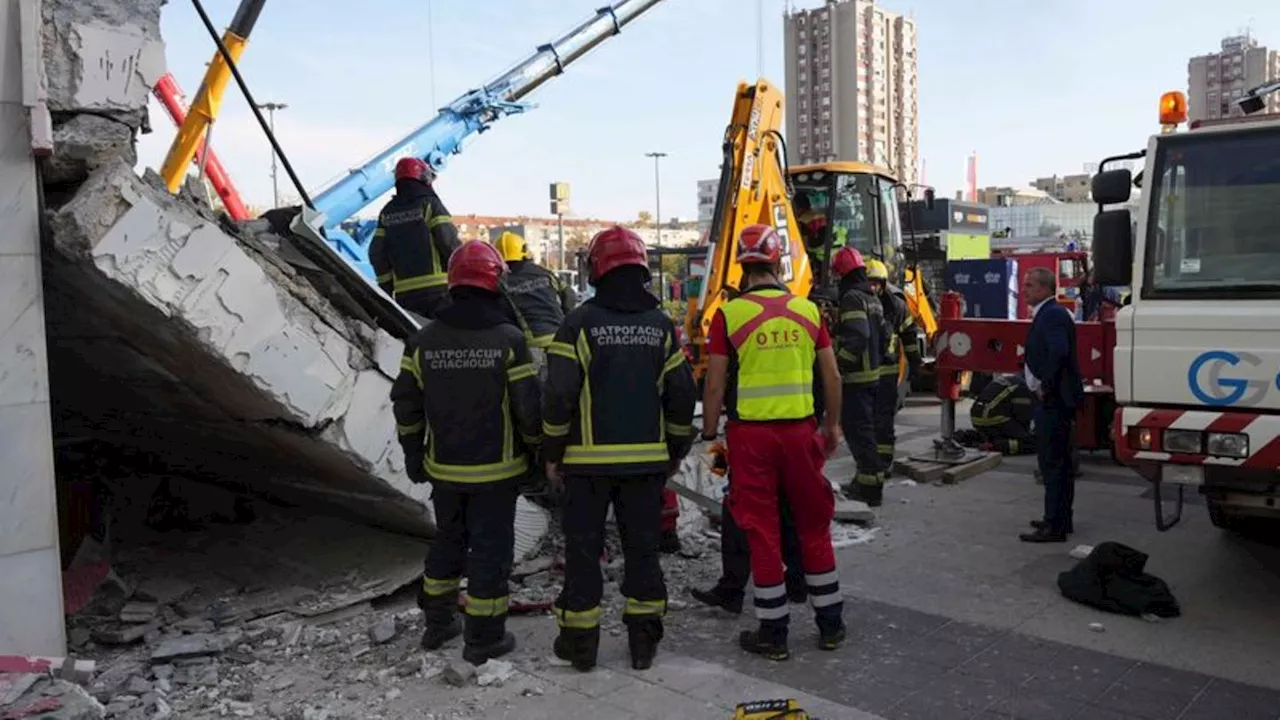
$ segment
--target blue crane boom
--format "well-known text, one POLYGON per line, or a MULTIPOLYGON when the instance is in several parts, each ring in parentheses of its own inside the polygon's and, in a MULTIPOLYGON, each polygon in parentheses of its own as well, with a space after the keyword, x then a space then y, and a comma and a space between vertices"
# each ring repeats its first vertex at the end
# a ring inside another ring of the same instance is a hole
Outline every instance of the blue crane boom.
POLYGON ((323 236, 338 253, 370 280, 374 277, 366 255, 377 222, 371 220, 350 220, 361 210, 394 187, 394 166, 398 159, 409 155, 421 158, 438 170, 444 167, 449 156, 461 152, 463 144, 472 136, 485 131, 494 121, 536 107, 521 100, 545 83, 563 72, 566 67, 612 36, 662 0, 621 0, 598 10, 594 16, 552 43, 538 47, 535 53, 480 88, 467 92, 440 110, 437 116, 320 193, 314 199, 315 210, 304 209, 302 219, 313 233, 323 227, 323 236))

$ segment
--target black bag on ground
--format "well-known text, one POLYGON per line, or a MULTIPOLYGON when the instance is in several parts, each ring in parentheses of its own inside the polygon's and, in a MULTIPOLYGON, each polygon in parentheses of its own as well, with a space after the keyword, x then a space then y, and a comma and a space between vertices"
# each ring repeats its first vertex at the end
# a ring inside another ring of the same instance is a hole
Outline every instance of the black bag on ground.
POLYGON ((1072 569, 1058 574, 1058 586, 1063 595, 1069 599, 1104 611, 1133 616, 1149 614, 1164 618, 1179 617, 1180 606, 1165 581, 1144 571, 1148 555, 1125 545, 1114 542, 1105 542, 1096 546, 1089 556, 1082 560, 1072 569))

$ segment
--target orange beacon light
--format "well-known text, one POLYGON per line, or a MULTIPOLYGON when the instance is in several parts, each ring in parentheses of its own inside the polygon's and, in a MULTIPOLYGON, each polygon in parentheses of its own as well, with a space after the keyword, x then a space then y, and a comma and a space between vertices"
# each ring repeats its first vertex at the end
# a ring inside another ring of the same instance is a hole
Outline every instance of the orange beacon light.
POLYGON ((1183 123, 1187 120, 1188 112, 1187 96, 1182 91, 1171 91, 1163 94, 1160 99, 1159 108, 1159 118, 1160 124, 1170 130, 1183 123))

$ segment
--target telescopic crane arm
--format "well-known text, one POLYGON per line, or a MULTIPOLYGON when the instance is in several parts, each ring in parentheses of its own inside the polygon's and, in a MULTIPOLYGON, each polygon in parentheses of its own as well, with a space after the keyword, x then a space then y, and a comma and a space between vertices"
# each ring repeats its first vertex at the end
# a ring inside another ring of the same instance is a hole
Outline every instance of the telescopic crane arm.
MULTIPOLYGON (((182 122, 162 166, 161 173, 170 192, 178 192, 188 169, 200 145, 205 141, 208 130, 220 111, 223 95, 231 76, 231 71, 221 53, 217 52, 210 63, 200 87, 186 117, 182 122)), ((242 0, 223 37, 223 41, 232 58, 237 64, 247 45, 249 36, 267 0, 242 0)))
POLYGON ((325 238, 337 251, 371 277, 366 251, 375 226, 375 221, 346 222, 394 187, 394 165, 401 157, 414 156, 424 160, 437 170, 443 169, 450 155, 459 153, 469 138, 488 129, 496 121, 535 107, 521 100, 551 79, 563 73, 565 68, 611 37, 663 0, 623 0, 597 10, 596 15, 553 42, 539 47, 535 53, 480 88, 467 92, 440 110, 438 115, 314 197, 315 211, 305 208, 293 230, 325 238))

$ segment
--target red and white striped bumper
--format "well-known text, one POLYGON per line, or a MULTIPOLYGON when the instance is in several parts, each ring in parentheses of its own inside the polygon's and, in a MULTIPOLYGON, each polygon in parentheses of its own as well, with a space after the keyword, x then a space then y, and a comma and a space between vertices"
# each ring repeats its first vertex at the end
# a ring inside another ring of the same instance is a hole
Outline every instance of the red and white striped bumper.
POLYGON ((1280 469, 1280 416, 1237 411, 1228 412, 1124 407, 1116 410, 1115 427, 1116 454, 1122 462, 1143 462, 1240 467, 1274 470, 1280 469), (1165 451, 1161 438, 1164 432, 1170 430, 1201 431, 1205 433, 1229 433, 1246 435, 1249 441, 1247 457, 1224 457, 1201 454, 1188 454, 1165 451), (1151 429, 1152 448, 1146 450, 1133 445, 1131 431, 1134 427, 1151 429))

